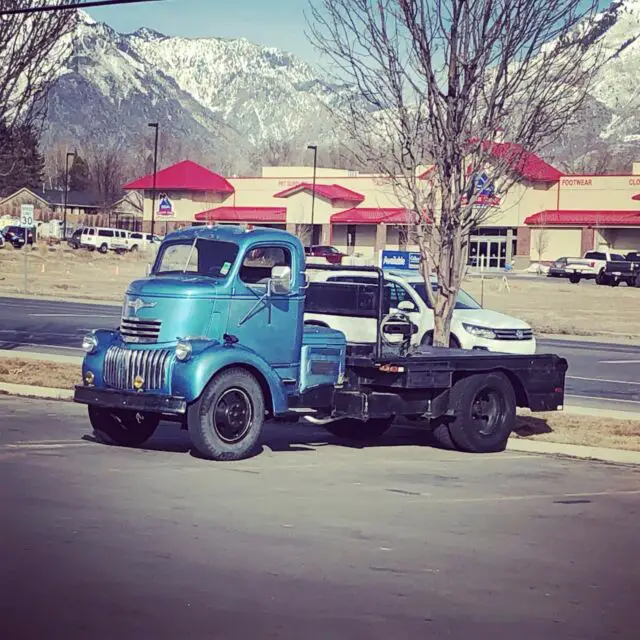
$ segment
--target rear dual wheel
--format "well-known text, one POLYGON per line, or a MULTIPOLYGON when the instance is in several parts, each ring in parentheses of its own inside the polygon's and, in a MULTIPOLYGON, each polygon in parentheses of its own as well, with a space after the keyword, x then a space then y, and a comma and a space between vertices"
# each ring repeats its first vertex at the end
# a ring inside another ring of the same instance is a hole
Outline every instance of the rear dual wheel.
POLYGON ((516 425, 516 400, 514 390, 508 378, 503 373, 493 373, 486 375, 475 375, 464 378, 455 383, 451 390, 451 395, 455 417, 438 423, 433 430, 433 435, 437 442, 445 448, 459 450, 472 453, 491 453, 505 450, 510 435, 516 425))

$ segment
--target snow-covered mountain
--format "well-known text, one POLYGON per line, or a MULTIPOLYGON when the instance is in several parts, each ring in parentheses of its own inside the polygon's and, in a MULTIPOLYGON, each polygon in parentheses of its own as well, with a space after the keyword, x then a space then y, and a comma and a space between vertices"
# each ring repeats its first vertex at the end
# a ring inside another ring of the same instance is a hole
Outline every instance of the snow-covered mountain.
MULTIPOLYGON (((131 34, 121 34, 81 12, 81 20, 72 39, 73 53, 49 97, 49 126, 45 135, 44 145, 62 141, 86 145, 112 140, 117 143, 148 146, 148 122, 159 121, 163 131, 172 141, 164 146, 176 145, 212 162, 216 158, 227 168, 229 158, 247 156, 274 142, 298 140, 303 144, 314 141, 330 128, 331 116, 327 107, 340 108, 346 89, 330 85, 308 64, 286 52, 256 45, 244 39, 232 40, 213 38, 191 39, 167 36, 144 27, 131 34)), ((163 150, 168 160, 173 159, 170 147, 163 150)))
MULTIPOLYGON (((348 88, 330 84, 311 65, 281 50, 259 46, 243 39, 231 40, 216 38, 191 39, 167 36, 144 27, 131 34, 121 34, 83 14, 72 41, 73 55, 50 95, 49 122, 43 146, 61 142, 99 144, 112 141, 147 152, 149 147, 149 122, 159 121, 165 136, 161 150, 165 163, 186 155, 225 171, 248 170, 248 158, 293 142, 302 149, 310 142, 330 143, 334 130, 330 109, 340 109, 346 102, 348 88)), ((634 154, 630 146, 640 138, 640 90, 636 79, 640 66, 640 0, 615 0, 584 35, 585 47, 599 41, 604 47, 608 58, 578 121, 548 153, 550 159, 575 169, 576 159, 587 158, 601 148, 634 154)))

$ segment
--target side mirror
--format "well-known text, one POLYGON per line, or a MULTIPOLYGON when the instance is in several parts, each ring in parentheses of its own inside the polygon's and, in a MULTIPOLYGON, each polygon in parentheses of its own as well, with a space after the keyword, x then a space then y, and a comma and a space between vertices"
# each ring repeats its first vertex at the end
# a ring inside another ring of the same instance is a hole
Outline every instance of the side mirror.
POLYGON ((271 292, 275 294, 288 294, 291 290, 291 271, 290 267, 284 266, 274 266, 272 269, 270 283, 271 292))
POLYGON ((404 300, 398 304, 398 310, 405 312, 415 312, 418 310, 416 306, 412 301, 408 300, 404 300))

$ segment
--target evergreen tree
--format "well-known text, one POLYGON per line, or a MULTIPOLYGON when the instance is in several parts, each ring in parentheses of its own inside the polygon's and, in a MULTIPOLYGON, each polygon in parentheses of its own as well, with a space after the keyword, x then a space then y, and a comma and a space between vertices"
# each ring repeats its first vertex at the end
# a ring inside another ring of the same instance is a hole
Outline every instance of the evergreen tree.
POLYGON ((72 191, 78 191, 83 192, 88 190, 91 184, 91 179, 89 167, 86 161, 81 156, 76 154, 72 165, 69 171, 69 189, 72 191))
POLYGON ((24 187, 35 189, 41 188, 44 168, 44 159, 39 148, 39 140, 35 129, 31 124, 20 125, 9 130, 4 123, 0 123, 0 196, 7 196, 24 187))

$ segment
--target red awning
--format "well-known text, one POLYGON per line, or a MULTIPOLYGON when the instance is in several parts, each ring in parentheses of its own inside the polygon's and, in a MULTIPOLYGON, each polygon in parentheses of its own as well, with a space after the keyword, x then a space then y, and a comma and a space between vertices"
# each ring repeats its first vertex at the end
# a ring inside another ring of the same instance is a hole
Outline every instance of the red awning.
POLYGON ((403 208, 375 208, 355 207, 350 209, 336 213, 331 216, 331 223, 334 224, 403 224, 408 224, 412 221, 410 212, 403 208))
POLYGON ((601 227, 620 226, 640 226, 640 212, 636 211, 623 211, 565 210, 545 210, 527 217, 524 222, 528 225, 533 226, 597 226, 601 227))
POLYGON ((640 201, 640 194, 635 194, 637 195, 632 196, 632 200, 636 201, 640 201))
MULTIPOLYGON (((365 198, 363 195, 337 184, 326 185, 320 184, 315 184, 315 194, 331 201, 339 201, 359 203, 363 202, 365 198)), ((286 198, 302 191, 307 191, 314 192, 314 185, 311 183, 303 182, 288 188, 275 194, 274 197, 279 198, 286 198)))
MULTIPOLYGON (((212 192, 223 194, 231 194, 235 192, 234 187, 222 176, 191 161, 183 161, 160 171, 156 175, 156 190, 212 192)), ((127 190, 148 190, 153 188, 153 173, 126 184, 123 188, 127 190)))
POLYGON ((241 207, 224 206, 198 213, 194 216, 196 221, 225 222, 270 223, 278 223, 282 224, 286 223, 286 208, 270 207, 241 207))

